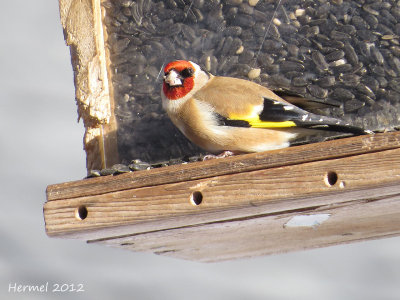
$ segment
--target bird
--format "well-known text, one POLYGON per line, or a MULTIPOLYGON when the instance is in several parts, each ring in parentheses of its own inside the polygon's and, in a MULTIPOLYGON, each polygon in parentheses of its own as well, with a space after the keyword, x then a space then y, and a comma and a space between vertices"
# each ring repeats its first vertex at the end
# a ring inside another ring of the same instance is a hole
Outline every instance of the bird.
POLYGON ((298 138, 305 135, 312 135, 321 130, 350 133, 356 135, 368 134, 372 132, 349 124, 336 118, 311 113, 289 102, 266 87, 249 80, 231 77, 215 76, 205 71, 197 64, 191 61, 183 60, 176 60, 165 65, 161 95, 163 107, 174 125, 192 142, 207 151, 216 154, 220 153, 221 157, 243 153, 260 152, 284 148, 289 146, 298 138))

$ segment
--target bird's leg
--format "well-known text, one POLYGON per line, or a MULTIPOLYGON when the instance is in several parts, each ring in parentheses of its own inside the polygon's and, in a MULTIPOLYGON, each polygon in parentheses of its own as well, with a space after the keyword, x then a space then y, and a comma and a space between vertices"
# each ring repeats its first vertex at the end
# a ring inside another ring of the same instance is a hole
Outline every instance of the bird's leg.
POLYGON ((221 153, 222 154, 216 155, 210 154, 206 155, 203 157, 203 161, 214 159, 225 158, 225 157, 234 156, 235 154, 234 152, 230 151, 225 151, 221 153))

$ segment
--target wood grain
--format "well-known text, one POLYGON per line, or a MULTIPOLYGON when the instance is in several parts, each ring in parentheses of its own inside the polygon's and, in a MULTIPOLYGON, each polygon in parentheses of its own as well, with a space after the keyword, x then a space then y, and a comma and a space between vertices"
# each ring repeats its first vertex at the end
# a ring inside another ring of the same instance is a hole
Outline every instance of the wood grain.
POLYGON ((71 60, 74 73, 75 98, 70 100, 77 102, 79 119, 82 119, 85 127, 84 146, 86 153, 88 170, 109 167, 118 162, 118 156, 116 140, 116 133, 117 125, 113 111, 114 107, 112 86, 110 78, 109 62, 106 57, 108 49, 105 45, 106 32, 103 27, 104 10, 101 6, 100 0, 59 0, 60 17, 66 42, 70 46, 71 60))
POLYGON ((202 162, 171 166, 167 167, 119 175, 115 177, 101 177, 47 186, 47 200, 50 201, 102 194, 136 188, 154 186, 164 184, 212 177, 217 176, 251 171, 282 166, 287 166, 309 162, 350 156, 364 153, 380 151, 400 147, 400 132, 393 132, 389 133, 353 137, 349 138, 299 146, 278 150, 261 153, 255 153, 202 162))
POLYGON ((400 234, 400 194, 370 202, 362 200, 345 202, 337 205, 330 205, 313 208, 300 212, 292 212, 238 220, 232 220, 196 226, 151 232, 94 242, 136 251, 151 251, 155 253, 184 259, 211 262, 299 250, 333 245, 343 243, 394 236, 400 234), (307 227, 288 228, 284 225, 295 216, 315 215, 318 214, 330 214, 329 218, 320 225, 307 227))
POLYGON ((74 234, 78 236, 84 234, 86 238, 106 238, 109 233, 105 229, 120 226, 134 225, 125 230, 118 228, 119 235, 133 233, 199 224, 258 214, 273 213, 291 210, 301 210, 307 207, 335 204, 352 200, 373 199, 374 197, 389 196, 400 192, 400 148, 397 149, 375 152, 341 158, 266 169, 174 183, 163 184, 151 187, 135 188, 101 194, 47 202, 44 207, 46 230, 49 235, 59 235, 74 234), (76 209, 83 204, 88 209, 88 217, 79 221, 75 216, 76 209), (203 202, 199 205, 193 205, 190 201, 191 194, 197 191, 203 194, 203 202), (329 171, 338 175, 337 181, 332 187, 326 184, 326 175, 329 171))

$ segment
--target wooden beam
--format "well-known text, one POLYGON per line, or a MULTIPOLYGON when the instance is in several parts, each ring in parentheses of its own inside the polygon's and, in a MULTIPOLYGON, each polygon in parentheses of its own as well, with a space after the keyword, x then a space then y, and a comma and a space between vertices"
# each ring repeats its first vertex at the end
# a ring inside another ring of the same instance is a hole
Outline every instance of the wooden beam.
POLYGON ((261 153, 256 153, 231 157, 224 159, 213 160, 202 162, 171 166, 167 168, 154 169, 146 171, 119 175, 111 180, 107 177, 93 178, 89 180, 82 180, 47 186, 47 200, 49 201, 101 194, 129 189, 204 178, 250 171, 282 166, 287 166, 302 163, 343 157, 365 153, 386 150, 400 147, 400 132, 390 132, 392 133, 370 135, 354 137, 315 144, 311 144, 261 153))
POLYGON ((93 242, 103 243, 139 251, 150 251, 183 258, 204 261, 212 261, 308 248, 352 241, 400 234, 400 132, 355 137, 295 147, 274 151, 240 156, 106 177, 89 179, 49 186, 47 190, 48 199, 44 207, 47 234, 51 236, 80 238, 93 242), (307 227, 299 221, 316 222, 307 227))
POLYGON ((101 6, 100 0, 59 0, 60 17, 66 43, 70 47, 71 61, 74 73, 75 97, 78 108, 78 118, 83 120, 85 129, 84 146, 86 153, 88 170, 105 168, 119 162, 117 147, 117 125, 114 113, 113 86, 112 86, 108 48, 105 44, 107 33, 103 26, 104 10, 101 6))

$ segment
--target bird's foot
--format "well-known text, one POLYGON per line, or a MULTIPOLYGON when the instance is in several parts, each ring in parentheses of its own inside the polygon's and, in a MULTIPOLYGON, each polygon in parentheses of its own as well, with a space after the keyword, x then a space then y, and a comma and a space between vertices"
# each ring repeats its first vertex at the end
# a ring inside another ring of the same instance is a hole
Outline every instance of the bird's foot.
POLYGON ((222 154, 216 155, 210 154, 206 155, 203 157, 203 161, 214 159, 225 158, 225 157, 234 156, 235 154, 234 152, 230 151, 225 151, 221 153, 222 154))

